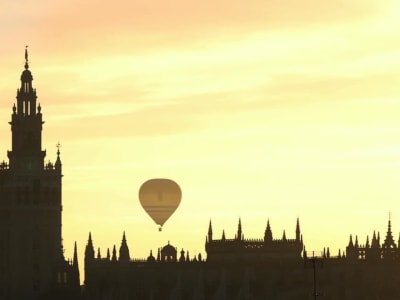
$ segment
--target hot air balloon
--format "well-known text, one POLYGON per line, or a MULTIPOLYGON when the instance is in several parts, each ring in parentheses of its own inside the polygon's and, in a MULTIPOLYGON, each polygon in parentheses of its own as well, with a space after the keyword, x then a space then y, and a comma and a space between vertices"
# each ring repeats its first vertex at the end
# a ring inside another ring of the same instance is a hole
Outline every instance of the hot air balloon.
POLYGON ((155 223, 159 225, 159 231, 161 231, 164 224, 168 219, 172 215, 179 205, 181 200, 182 193, 180 188, 178 184, 172 180, 168 179, 156 178, 158 179, 151 179, 143 183, 140 188, 139 193, 139 199, 142 206, 149 216, 153 219, 155 223))

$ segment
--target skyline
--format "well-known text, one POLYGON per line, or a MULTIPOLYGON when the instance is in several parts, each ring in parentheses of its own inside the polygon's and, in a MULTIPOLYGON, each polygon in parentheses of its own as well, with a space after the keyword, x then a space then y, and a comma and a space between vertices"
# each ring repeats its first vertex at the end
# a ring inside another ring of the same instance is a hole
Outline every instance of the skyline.
POLYGON ((332 256, 347 245, 349 234, 357 234, 361 243, 375 230, 386 233, 387 211, 392 211, 393 230, 397 241, 400 224, 398 197, 400 153, 398 108, 400 104, 399 80, 400 46, 396 39, 400 31, 396 13, 400 5, 394 2, 356 1, 351 3, 307 1, 287 8, 288 3, 255 1, 251 7, 240 1, 231 4, 226 1, 195 3, 176 1, 166 4, 149 1, 98 3, 27 1, 3 4, 0 10, 0 35, 5 42, 0 49, 1 60, 0 105, 0 161, 6 160, 11 140, 9 121, 24 62, 24 46, 28 43, 30 65, 45 123, 43 129, 43 148, 47 150, 46 160, 55 161, 57 141, 61 143, 61 158, 63 165, 63 232, 65 256, 71 258, 75 239, 81 258, 90 230, 96 248, 100 247, 104 256, 107 247, 118 246, 125 229, 132 257, 147 257, 149 251, 168 243, 190 250, 191 254, 202 253, 209 220, 213 222, 214 234, 218 238, 224 228, 227 238, 233 237, 240 216, 245 237, 262 237, 269 217, 274 237, 280 238, 284 229, 289 238, 293 236, 298 216, 308 252, 330 246, 332 256), (141 183, 156 177, 171 178, 182 187, 182 202, 161 232, 140 206, 138 194, 141 183))

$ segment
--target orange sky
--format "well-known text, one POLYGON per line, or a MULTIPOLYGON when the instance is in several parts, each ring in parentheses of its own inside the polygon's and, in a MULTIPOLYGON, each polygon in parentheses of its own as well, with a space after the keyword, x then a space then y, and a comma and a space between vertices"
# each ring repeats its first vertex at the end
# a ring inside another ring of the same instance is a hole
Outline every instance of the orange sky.
POLYGON ((142 258, 168 242, 194 253, 203 252, 209 218, 213 221, 215 235, 219 238, 224 228, 228 239, 235 234, 238 218, 241 217, 245 237, 262 238, 268 217, 275 237, 280 238, 285 228, 288 238, 294 237, 295 221, 299 216, 307 250, 319 251, 329 245, 332 255, 347 245, 349 233, 358 234, 362 244, 375 228, 385 235, 388 211, 392 211, 394 236, 397 241, 400 227, 400 25, 398 1, 292 1, 286 0, 258 1, 192 1, 116 0, 108 3, 100 1, 70 1, 23 0, 0 4, 0 158, 5 160, 12 141, 8 123, 24 63, 24 46, 28 43, 30 64, 44 119, 43 148, 47 149, 47 159, 54 161, 57 141, 62 143, 63 181, 63 232, 66 257, 72 257, 73 241, 77 240, 79 253, 83 255, 88 233, 92 231, 95 247, 101 247, 104 256, 108 247, 118 246, 125 229, 132 257, 142 258), (171 178, 180 184, 183 194, 182 203, 161 233, 140 206, 137 196, 140 184, 153 177, 171 178))

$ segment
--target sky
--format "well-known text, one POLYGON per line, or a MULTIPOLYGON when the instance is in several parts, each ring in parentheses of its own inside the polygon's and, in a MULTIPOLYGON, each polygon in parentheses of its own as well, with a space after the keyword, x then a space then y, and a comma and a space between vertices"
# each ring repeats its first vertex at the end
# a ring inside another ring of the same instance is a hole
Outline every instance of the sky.
POLYGON ((245 238, 262 238, 269 218, 274 238, 281 238, 284 229, 288 238, 295 238, 296 219, 300 218, 300 225, 307 251, 319 251, 328 246, 332 255, 344 250, 351 234, 358 235, 361 244, 376 230, 385 235, 390 211, 395 241, 400 235, 400 25, 398 1, 355 0, 347 1, 236 0, 170 1, 141 0, 127 1, 30 0, 4 1, 0 3, 0 160, 5 160, 12 144, 9 123, 24 62, 24 48, 28 45, 30 67, 44 119, 43 148, 47 150, 46 160, 56 161, 57 141, 61 143, 61 158, 63 166, 63 240, 66 258, 72 258, 73 244, 77 241, 81 270, 85 244, 91 231, 95 248, 100 247, 102 255, 115 244, 118 248, 125 230, 131 258, 144 258, 169 242, 178 248, 188 250, 191 257, 200 253, 205 257, 205 237, 211 218, 215 238, 220 238, 224 228, 227 238, 234 238, 240 217, 245 238), (140 205, 138 194, 141 184, 150 178, 169 178, 178 183, 182 191, 182 202, 161 231, 140 205))

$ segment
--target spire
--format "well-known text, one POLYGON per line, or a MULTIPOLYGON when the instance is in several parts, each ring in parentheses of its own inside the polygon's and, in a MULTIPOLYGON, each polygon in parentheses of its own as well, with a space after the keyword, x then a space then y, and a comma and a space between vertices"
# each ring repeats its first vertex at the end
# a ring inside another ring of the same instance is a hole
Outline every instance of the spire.
POLYGON ((273 236, 272 238, 272 233, 270 225, 269 218, 267 221, 267 225, 264 236, 264 242, 272 242, 273 236))
POLYGON ((97 259, 101 259, 101 255, 100 248, 99 246, 97 254, 97 259))
POLYGON ((77 246, 76 240, 74 246, 73 262, 73 266, 75 269, 79 269, 78 264, 77 246))
POLYGON ((358 237, 356 234, 355 239, 355 243, 354 245, 357 249, 359 246, 358 241, 358 237))
POLYGON ((118 261, 117 260, 116 250, 116 246, 114 245, 113 244, 112 256, 111 260, 114 262, 118 261))
POLYGON ((72 264, 72 269, 73 271, 72 276, 74 283, 75 286, 79 286, 80 284, 80 276, 78 262, 77 248, 77 244, 75 240, 74 247, 74 252, 72 264))
POLYGON ((388 227, 386 235, 385 240, 382 246, 386 248, 395 248, 395 244, 392 233, 391 228, 391 223, 390 216, 388 222, 388 227))
POLYGON ((26 45, 25 48, 25 68, 26 70, 29 69, 28 58, 28 49, 27 51, 28 45, 26 45))
POLYGON ((350 235, 350 237, 348 247, 354 247, 353 240, 352 239, 352 235, 350 235))
POLYGON ((287 241, 285 231, 284 229, 282 239, 283 241, 287 241))
POLYGON ((368 234, 366 240, 366 245, 365 246, 366 248, 370 248, 369 238, 368 234))
POLYGON ((372 240, 371 243, 371 248, 376 248, 377 246, 377 242, 376 233, 374 229, 372 240))
POLYGON ((237 240, 242 240, 243 238, 242 230, 241 219, 239 218, 238 226, 237 235, 237 240))
POLYGON ((107 248, 107 257, 106 255, 107 260, 110 260, 110 256, 111 258, 110 254, 110 250, 111 249, 107 248))
POLYGON ((300 242, 301 240, 301 234, 300 229, 299 218, 297 218, 296 229, 296 242, 300 242))
POLYGON ((213 238, 212 225, 211 220, 210 218, 208 233, 208 241, 211 242, 213 238))
POLYGON ((129 250, 126 239, 125 232, 124 230, 123 235, 123 236, 119 252, 119 261, 122 262, 129 262, 130 259, 129 250))
POLYGON ((62 167, 60 156, 60 151, 61 145, 59 141, 56 145, 57 149, 57 158, 55 164, 56 171, 57 170, 61 170, 61 165, 62 167))
POLYGON ((36 91, 32 87, 32 83, 33 77, 31 72, 29 69, 28 56, 27 45, 25 51, 25 61, 24 70, 23 70, 20 78, 21 80, 21 86, 17 93, 17 113, 20 115, 35 115, 36 103, 36 91))
POLYGON ((225 231, 223 230, 222 234, 222 238, 220 239, 225 240, 226 239, 225 236, 225 231))
POLYGON ((91 232, 89 232, 89 236, 85 251, 85 261, 94 259, 94 249, 91 234, 91 232))

